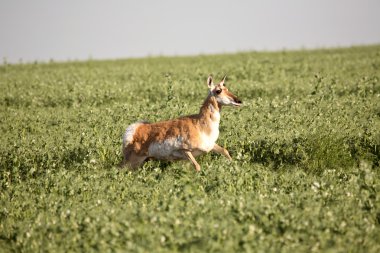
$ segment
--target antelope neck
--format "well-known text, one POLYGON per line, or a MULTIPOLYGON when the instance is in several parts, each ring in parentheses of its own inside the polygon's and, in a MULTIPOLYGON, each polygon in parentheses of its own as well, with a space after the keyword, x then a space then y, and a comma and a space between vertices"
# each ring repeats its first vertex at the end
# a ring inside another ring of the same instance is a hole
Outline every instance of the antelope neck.
POLYGON ((219 124, 220 118, 221 105, 216 101, 215 96, 209 95, 204 102, 200 110, 200 114, 201 118, 209 119, 213 121, 217 121, 219 124))

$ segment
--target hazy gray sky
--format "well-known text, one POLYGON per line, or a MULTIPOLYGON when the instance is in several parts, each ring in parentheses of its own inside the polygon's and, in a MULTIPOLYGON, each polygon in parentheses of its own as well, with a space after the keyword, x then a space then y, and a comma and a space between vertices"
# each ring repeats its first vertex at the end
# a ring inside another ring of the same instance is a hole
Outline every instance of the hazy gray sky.
POLYGON ((260 1, 194 0, 189 1, 171 0, 132 0, 32 0, 0 0, 0 57, 10 62, 27 61, 65 60, 86 59, 107 59, 145 56, 150 55, 183 55, 231 52, 253 50, 273 50, 324 47, 330 47, 380 43, 380 0, 264 0, 260 1))

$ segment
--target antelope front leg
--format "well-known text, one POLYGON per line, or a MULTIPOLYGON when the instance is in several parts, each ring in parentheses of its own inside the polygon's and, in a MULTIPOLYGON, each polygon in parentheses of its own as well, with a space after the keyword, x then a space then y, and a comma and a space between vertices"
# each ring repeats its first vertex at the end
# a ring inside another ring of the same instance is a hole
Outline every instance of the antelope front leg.
POLYGON ((212 150, 213 151, 220 154, 224 155, 225 157, 231 161, 232 161, 232 160, 231 156, 230 156, 228 151, 217 144, 214 144, 214 146, 212 150))
POLYGON ((200 165, 199 165, 190 151, 183 151, 186 156, 193 164, 195 167, 195 169, 198 173, 200 170, 200 165))

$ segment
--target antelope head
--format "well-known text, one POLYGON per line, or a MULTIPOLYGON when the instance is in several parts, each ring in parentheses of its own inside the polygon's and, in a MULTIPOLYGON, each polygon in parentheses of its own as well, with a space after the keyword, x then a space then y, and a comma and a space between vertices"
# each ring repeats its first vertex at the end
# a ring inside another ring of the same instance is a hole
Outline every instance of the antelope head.
POLYGON ((213 80, 212 76, 209 76, 207 80, 207 84, 209 88, 210 92, 209 91, 210 96, 214 96, 217 102, 221 105, 225 105, 234 106, 238 107, 242 105, 242 101, 239 98, 229 91, 225 84, 226 75, 221 81, 221 82, 215 85, 213 82, 213 80))

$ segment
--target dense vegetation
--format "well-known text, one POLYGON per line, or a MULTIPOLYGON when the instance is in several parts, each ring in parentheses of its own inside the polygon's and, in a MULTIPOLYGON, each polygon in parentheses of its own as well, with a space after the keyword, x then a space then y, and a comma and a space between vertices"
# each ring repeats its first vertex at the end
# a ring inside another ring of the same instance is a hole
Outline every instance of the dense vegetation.
POLYGON ((0 252, 89 252, 169 252, 174 251, 197 252, 309 252, 314 251, 349 252, 380 252, 380 46, 343 49, 266 53, 245 53, 229 55, 58 63, 5 65, 0 66, 0 252), (202 171, 197 174, 188 162, 169 163, 150 161, 140 170, 132 173, 117 167, 121 159, 121 137, 128 124, 138 120, 157 121, 197 112, 207 94, 206 79, 211 72, 217 80, 227 73, 227 86, 244 101, 244 108, 223 108, 219 144, 229 150, 234 160, 229 163, 224 157, 211 153, 198 158, 202 171))

